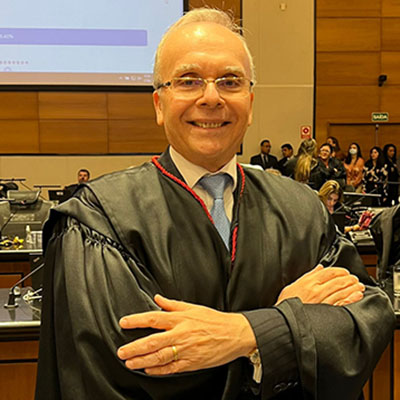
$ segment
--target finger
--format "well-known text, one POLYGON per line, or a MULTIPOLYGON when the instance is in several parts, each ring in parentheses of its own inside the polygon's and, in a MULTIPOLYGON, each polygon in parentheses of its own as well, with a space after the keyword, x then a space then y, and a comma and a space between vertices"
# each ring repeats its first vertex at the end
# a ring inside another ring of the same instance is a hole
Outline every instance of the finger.
POLYGON ((129 359, 125 363, 126 367, 130 369, 141 369, 158 367, 163 366, 170 363, 175 361, 175 354, 173 350, 172 346, 168 346, 159 350, 146 355, 129 359))
POLYGON ((318 271, 317 275, 316 273, 316 278, 320 284, 322 284, 329 281, 330 280, 340 276, 346 276, 350 275, 350 273, 347 269, 339 267, 327 267, 322 270, 318 271))
MULTIPOLYGON (((347 287, 359 284, 359 280, 357 276, 349 274, 350 275, 340 276, 336 276, 329 280, 319 286, 320 290, 325 294, 325 297, 327 297, 334 293, 343 289, 347 287)), ((360 290, 362 289, 357 289, 360 290)))
POLYGON ((120 359, 125 360, 136 357, 153 353, 158 351, 165 347, 172 346, 172 340, 171 335, 165 332, 160 333, 156 333, 136 340, 123 346, 118 349, 117 354, 120 359))
POLYGON ((357 284, 345 288, 336 292, 322 301, 326 304, 336 305, 346 301, 352 302, 361 300, 360 299, 359 295, 361 292, 362 298, 365 288, 363 284, 357 284))
POLYGON ((122 329, 126 329, 143 328, 151 328, 163 330, 167 330, 171 329, 175 325, 173 321, 174 320, 173 315, 162 311, 153 311, 149 312, 129 315, 124 317, 120 319, 119 323, 122 329))
POLYGON ((156 294, 154 298, 155 302, 164 310, 169 311, 184 311, 189 309, 191 305, 188 303, 182 301, 172 300, 164 297, 158 294, 156 294))
POLYGON ((364 293, 362 292, 353 292, 349 297, 338 304, 338 305, 342 306, 351 304, 355 303, 359 301, 364 297, 364 293))
POLYGON ((189 368, 189 363, 185 360, 179 360, 175 362, 172 362, 163 366, 150 368, 145 368, 145 372, 150 375, 162 375, 175 374, 175 373, 193 370, 196 368, 189 368))
POLYGON ((326 268, 321 264, 319 264, 311 270, 304 274, 299 278, 301 278, 314 275, 315 274, 319 271, 323 270, 326 268))

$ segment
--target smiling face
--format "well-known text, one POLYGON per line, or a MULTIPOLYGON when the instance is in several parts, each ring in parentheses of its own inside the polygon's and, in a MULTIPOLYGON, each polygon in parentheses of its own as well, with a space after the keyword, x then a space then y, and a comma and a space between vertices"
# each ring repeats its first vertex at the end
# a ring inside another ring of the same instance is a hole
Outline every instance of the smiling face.
POLYGON ((321 160, 326 161, 330 158, 331 154, 331 150, 329 146, 322 146, 320 149, 319 158, 320 156, 321 160))
MULTIPOLYGON (((202 93, 195 97, 177 93, 170 88, 163 88, 153 93, 158 125, 163 125, 170 145, 188 160, 211 171, 217 171, 232 158, 240 146, 246 130, 252 119, 252 111, 253 93, 249 91, 221 96, 214 83, 208 83, 202 93)), ((177 77, 192 76, 210 80, 222 77, 233 76, 244 77, 250 79, 250 64, 242 43, 238 37, 226 28, 215 23, 204 22, 187 24, 171 32, 165 42, 160 55, 160 72, 163 83, 177 77)))

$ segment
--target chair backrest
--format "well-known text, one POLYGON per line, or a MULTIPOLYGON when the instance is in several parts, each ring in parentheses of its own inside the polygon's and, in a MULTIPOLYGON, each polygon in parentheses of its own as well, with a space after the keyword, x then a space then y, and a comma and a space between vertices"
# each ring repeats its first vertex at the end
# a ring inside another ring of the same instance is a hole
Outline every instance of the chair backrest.
POLYGON ((0 197, 2 198, 6 198, 7 196, 7 192, 10 190, 17 190, 19 189, 17 184, 14 182, 5 182, 0 184, 0 197))
POLYGON ((26 191, 20 190, 9 190, 7 193, 7 198, 11 200, 11 204, 15 204, 26 205, 32 204, 38 201, 40 193, 40 191, 34 191, 24 190, 26 191))
POLYGON ((373 220, 370 225, 370 229, 374 239, 376 248, 378 255, 377 277, 380 282, 383 283, 388 279, 392 279, 393 270, 393 266, 400 264, 400 204, 386 209, 380 212, 373 220))

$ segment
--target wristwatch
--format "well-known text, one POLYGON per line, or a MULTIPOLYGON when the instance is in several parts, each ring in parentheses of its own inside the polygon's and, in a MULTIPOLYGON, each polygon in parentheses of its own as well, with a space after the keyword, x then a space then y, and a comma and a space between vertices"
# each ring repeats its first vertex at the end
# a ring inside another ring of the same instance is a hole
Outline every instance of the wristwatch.
POLYGON ((261 383, 262 373, 262 366, 260 354, 260 353, 257 347, 256 349, 251 352, 248 356, 248 358, 250 362, 253 366, 253 379, 257 384, 261 383))

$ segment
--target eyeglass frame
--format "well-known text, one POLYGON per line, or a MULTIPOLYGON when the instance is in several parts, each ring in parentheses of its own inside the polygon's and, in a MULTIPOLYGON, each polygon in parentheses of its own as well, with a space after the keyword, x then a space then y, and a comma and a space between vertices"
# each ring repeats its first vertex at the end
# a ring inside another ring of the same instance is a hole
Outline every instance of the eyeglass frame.
MULTIPOLYGON (((217 83, 226 80, 231 79, 244 80, 249 82, 249 92, 251 92, 254 85, 254 82, 250 79, 245 77, 239 76, 221 77, 213 79, 207 79, 200 77, 195 77, 188 76, 184 77, 175 77, 168 81, 160 84, 154 89, 158 90, 164 88, 171 88, 172 86, 172 81, 181 79, 185 80, 185 78, 192 79, 196 79, 201 81, 204 83, 201 87, 201 90, 204 94, 204 92, 206 88, 209 83, 214 83, 216 86, 218 92, 220 93, 217 83)), ((229 93, 229 91, 226 92, 229 93)), ((234 93, 236 92, 231 92, 234 93)))

